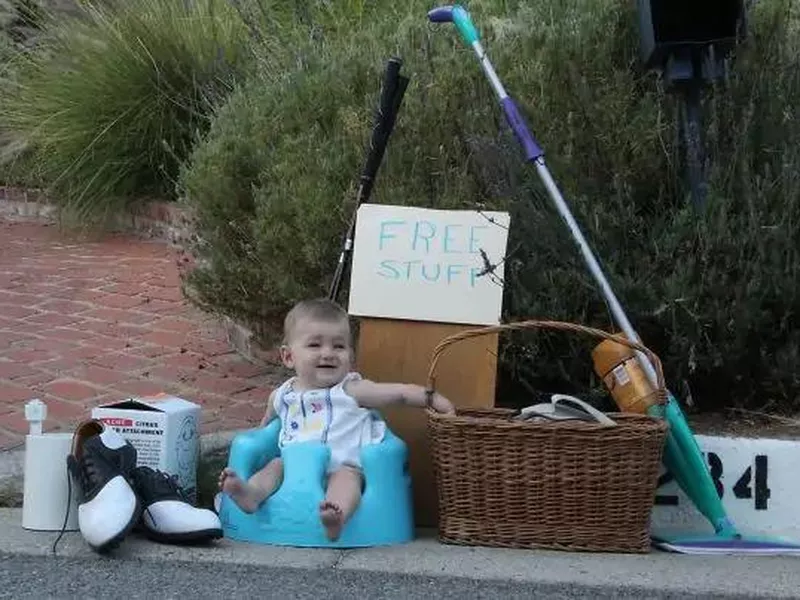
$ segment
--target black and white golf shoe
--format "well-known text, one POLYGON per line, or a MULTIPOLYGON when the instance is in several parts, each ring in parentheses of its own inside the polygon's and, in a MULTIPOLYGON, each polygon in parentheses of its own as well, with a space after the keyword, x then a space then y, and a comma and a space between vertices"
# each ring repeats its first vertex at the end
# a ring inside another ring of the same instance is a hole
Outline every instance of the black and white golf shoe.
POLYGON ((100 553, 108 551, 117 546, 134 527, 140 517, 140 503, 129 481, 129 477, 136 465, 137 454, 135 448, 121 435, 98 420, 91 419, 82 423, 77 427, 73 437, 72 450, 67 460, 69 471, 78 488, 78 522, 80 532, 91 548, 100 553))
POLYGON ((132 471, 132 479, 135 490, 141 500, 143 508, 139 527, 148 538, 158 542, 175 544, 180 543, 188 544, 204 542, 223 537, 221 522, 216 513, 208 509, 198 508, 190 504, 176 477, 146 466, 140 466, 132 471))

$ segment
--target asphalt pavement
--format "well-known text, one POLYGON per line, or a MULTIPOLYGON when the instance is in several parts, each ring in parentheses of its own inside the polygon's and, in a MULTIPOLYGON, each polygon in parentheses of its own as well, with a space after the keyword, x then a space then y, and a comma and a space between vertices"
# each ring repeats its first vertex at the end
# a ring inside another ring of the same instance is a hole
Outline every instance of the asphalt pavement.
POLYGON ((70 558, 0 555, 0 597, 16 600, 60 599, 64 598, 145 600, 162 599, 273 598, 304 600, 368 598, 372 600, 403 600, 422 598, 446 600, 528 598, 548 598, 553 600, 631 598, 685 599, 690 598, 748 598, 752 596, 695 594, 619 587, 613 589, 562 582, 557 584, 472 579, 461 577, 428 577, 416 575, 362 571, 346 571, 253 565, 221 565, 213 570, 204 564, 175 562, 95 560, 91 561, 70 558))

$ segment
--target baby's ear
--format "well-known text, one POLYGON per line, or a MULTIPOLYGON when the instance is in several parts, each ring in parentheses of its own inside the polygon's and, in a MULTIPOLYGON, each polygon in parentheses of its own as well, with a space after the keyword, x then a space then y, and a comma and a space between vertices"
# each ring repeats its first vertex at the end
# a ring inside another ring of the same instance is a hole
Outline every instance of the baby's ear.
POLYGON ((284 365, 288 368, 293 368, 293 358, 292 353, 290 347, 284 344, 280 348, 280 353, 281 359, 284 365))

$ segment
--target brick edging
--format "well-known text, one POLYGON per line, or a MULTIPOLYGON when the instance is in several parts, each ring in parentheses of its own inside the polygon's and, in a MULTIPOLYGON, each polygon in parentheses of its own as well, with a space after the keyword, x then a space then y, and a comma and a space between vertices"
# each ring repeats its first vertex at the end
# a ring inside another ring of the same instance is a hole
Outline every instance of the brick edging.
POLYGON ((255 341, 255 337, 253 331, 244 325, 227 316, 221 316, 220 321, 225 331, 228 343, 241 356, 252 363, 261 364, 281 364, 279 348, 273 348, 267 349, 262 347, 255 341))
MULTIPOLYGON (((192 213, 188 207, 159 199, 142 199, 142 205, 117 217, 112 224, 115 230, 120 230, 155 239, 160 239, 182 247, 192 235, 191 226, 192 213)), ((0 186, 0 214, 24 220, 41 220, 54 221, 58 219, 58 206, 50 200, 43 189, 12 186, 0 186)))
POLYGON ((41 219, 54 219, 57 215, 57 207, 48 201, 42 190, 8 186, 0 186, 0 215, 7 215, 24 218, 41 219))

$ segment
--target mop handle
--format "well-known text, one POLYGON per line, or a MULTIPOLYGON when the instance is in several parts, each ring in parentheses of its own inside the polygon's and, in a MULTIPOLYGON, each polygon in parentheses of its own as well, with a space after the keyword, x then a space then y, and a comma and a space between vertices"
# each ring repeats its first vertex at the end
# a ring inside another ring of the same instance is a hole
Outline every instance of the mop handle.
POLYGON ((453 22, 465 43, 473 48, 485 73, 497 95, 507 121, 525 152, 526 159, 532 162, 543 156, 543 151, 528 128, 513 99, 509 96, 496 73, 480 41, 480 35, 473 23, 469 12, 460 5, 437 7, 428 13, 429 20, 434 23, 453 22))
MULTIPOLYGON (((544 153, 529 129, 516 105, 506 91, 495 71, 480 41, 480 35, 472 20, 468 11, 459 5, 448 5, 435 8, 428 12, 428 20, 435 23, 454 23, 463 41, 473 49, 485 73, 497 96, 507 120, 525 153, 527 161, 535 164, 539 175, 559 213, 569 228, 579 248, 590 271, 599 285, 613 315, 617 323, 631 342, 637 343, 641 342, 610 285, 544 161, 544 153)), ((640 351, 636 350, 637 357, 652 385, 657 386, 658 379, 654 368, 647 356, 640 351)))

